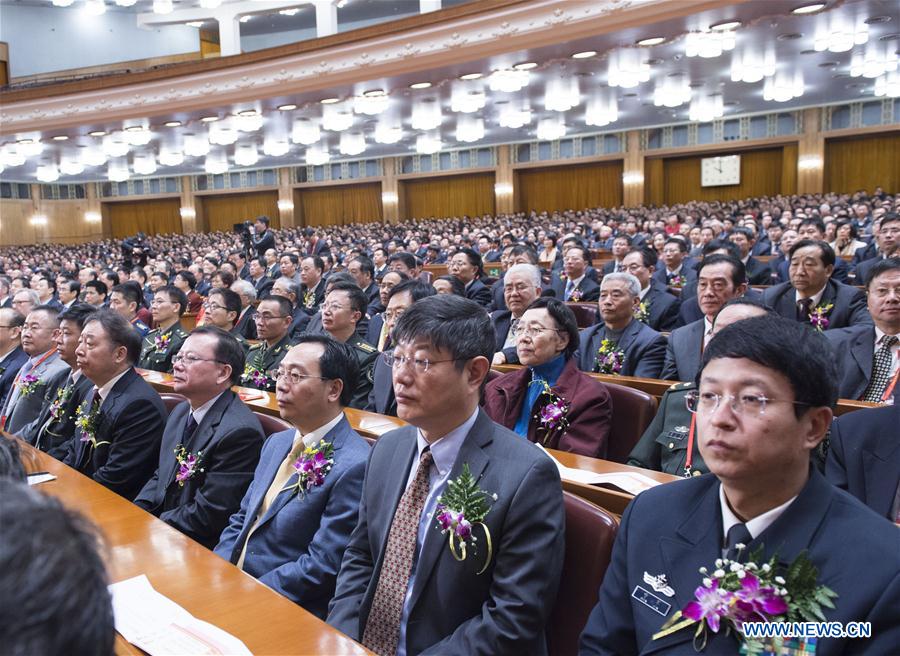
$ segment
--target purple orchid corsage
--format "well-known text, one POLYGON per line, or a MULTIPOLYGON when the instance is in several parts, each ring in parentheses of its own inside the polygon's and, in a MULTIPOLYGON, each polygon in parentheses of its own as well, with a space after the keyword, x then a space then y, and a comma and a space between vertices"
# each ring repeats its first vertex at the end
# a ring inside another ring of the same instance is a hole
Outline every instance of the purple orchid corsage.
POLYGON ((293 467, 298 477, 295 484, 286 487, 281 491, 291 491, 296 490, 301 498, 308 492, 323 485, 326 477, 334 465, 334 448, 332 443, 320 441, 317 445, 306 447, 294 463, 293 467))
POLYGON ((176 473, 176 480, 181 488, 185 483, 199 473, 205 472, 201 467, 202 451, 199 451, 195 454, 186 450, 183 445, 179 445, 174 449, 178 470, 176 473))
POLYGON ((475 528, 480 526, 483 530, 487 554, 483 566, 477 573, 478 576, 486 570, 492 558, 492 544, 490 531, 484 521, 491 508, 489 500, 497 501, 498 497, 496 493, 490 494, 481 489, 471 472, 468 463, 464 463, 459 477, 454 480, 449 480, 444 491, 438 499, 433 516, 441 533, 448 536, 449 549, 454 559, 460 562, 467 560, 467 549, 476 554, 478 538, 473 534, 475 528))
POLYGON ((824 331, 829 327, 830 323, 828 316, 834 307, 834 303, 821 303, 810 312, 809 319, 810 322, 813 327, 820 332, 824 331))

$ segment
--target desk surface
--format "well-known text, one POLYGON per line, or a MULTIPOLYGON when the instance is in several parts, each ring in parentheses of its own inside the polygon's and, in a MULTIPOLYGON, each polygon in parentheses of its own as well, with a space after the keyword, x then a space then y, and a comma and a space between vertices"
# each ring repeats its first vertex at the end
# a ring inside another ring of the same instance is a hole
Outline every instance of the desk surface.
MULTIPOLYGON (((37 490, 56 497, 67 506, 80 511, 101 528, 109 548, 105 558, 112 583, 145 573, 155 589, 180 605, 197 618, 207 621, 238 637, 255 654, 307 653, 312 654, 368 654, 364 648, 293 603, 158 519, 67 466, 25 444, 20 443, 29 471, 48 471, 58 479, 38 485, 37 490)), ((143 654, 117 635, 116 650, 118 654, 143 654)))

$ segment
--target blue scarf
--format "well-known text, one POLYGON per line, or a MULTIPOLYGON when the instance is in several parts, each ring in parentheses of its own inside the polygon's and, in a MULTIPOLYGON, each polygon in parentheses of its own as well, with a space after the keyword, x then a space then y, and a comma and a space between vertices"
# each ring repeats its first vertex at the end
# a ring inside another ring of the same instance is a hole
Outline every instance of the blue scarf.
POLYGON ((555 386, 567 361, 565 354, 561 354, 547 362, 530 368, 532 376, 528 386, 519 417, 513 429, 519 436, 527 437, 533 407, 544 390, 544 381, 550 387, 555 386))

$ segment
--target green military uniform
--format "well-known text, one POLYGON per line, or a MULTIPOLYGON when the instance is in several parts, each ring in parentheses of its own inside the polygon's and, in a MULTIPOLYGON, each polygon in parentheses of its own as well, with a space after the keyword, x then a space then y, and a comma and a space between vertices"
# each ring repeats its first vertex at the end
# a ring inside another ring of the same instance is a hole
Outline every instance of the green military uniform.
POLYGON ((229 333, 235 338, 242 348, 244 352, 245 356, 247 356, 251 347, 251 345, 240 333, 232 332, 229 333))
POLYGON ((346 343, 352 347, 357 357, 360 368, 359 376, 355 390, 348 406, 359 409, 365 409, 368 401, 368 397, 373 385, 375 362, 380 353, 376 348, 357 334, 354 334, 346 343))
MULTIPOLYGON (((657 414, 629 456, 627 464, 679 476, 684 476, 690 425, 692 416, 685 403, 687 393, 696 389, 694 383, 677 383, 669 388, 662 398, 657 414)), ((696 476, 709 471, 700 454, 695 430, 691 468, 691 475, 696 476)))
POLYGON ((267 374, 278 367, 293 343, 288 333, 271 348, 265 340, 250 348, 247 353, 245 369, 241 377, 240 385, 268 391, 275 391, 275 381, 267 374))
POLYGON ((189 333, 182 328, 180 322, 176 322, 166 330, 156 329, 149 332, 143 339, 141 354, 138 367, 161 372, 172 372, 173 366, 172 360, 181 348, 189 333))

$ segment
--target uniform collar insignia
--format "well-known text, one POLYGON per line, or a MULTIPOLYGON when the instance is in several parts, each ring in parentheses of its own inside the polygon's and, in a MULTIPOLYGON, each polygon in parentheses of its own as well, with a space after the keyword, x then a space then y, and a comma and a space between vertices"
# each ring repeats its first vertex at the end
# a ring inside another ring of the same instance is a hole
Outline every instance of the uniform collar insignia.
POLYGON ((673 589, 668 584, 665 574, 654 576, 645 571, 643 575, 643 582, 652 587, 656 591, 668 597, 673 597, 675 593, 673 589))

